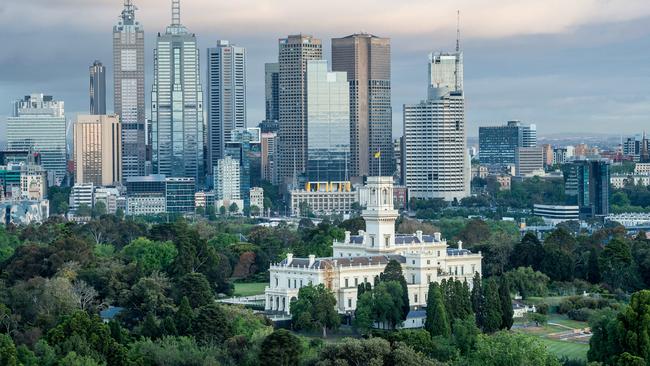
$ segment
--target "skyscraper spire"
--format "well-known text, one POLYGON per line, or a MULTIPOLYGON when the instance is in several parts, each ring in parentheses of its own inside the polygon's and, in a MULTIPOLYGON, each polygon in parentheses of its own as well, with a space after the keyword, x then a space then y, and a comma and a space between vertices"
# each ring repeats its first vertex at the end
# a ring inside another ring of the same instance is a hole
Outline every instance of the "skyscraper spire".
POLYGON ((460 61, 461 56, 460 45, 460 12, 461 11, 457 10, 457 35, 456 44, 455 67, 455 91, 460 91, 461 87, 460 86, 460 65, 461 59, 460 61))
POLYGON ((124 25, 133 25, 135 20, 135 10, 137 9, 133 4, 131 0, 124 0, 124 8, 121 14, 121 18, 124 25))
POLYGON ((174 26, 179 26, 181 25, 180 20, 180 0, 172 0, 172 20, 171 25, 174 26))
POLYGON ((457 10, 457 31, 456 48, 456 52, 460 52, 460 12, 461 11, 457 10))

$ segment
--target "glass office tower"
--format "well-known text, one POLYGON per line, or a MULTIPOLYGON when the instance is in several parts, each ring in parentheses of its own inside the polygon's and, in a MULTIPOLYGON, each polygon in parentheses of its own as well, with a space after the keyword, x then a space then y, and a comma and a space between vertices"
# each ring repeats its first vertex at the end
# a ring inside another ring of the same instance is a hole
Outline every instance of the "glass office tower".
POLYGON ((349 85, 346 72, 328 72, 328 65, 326 60, 307 62, 307 109, 308 153, 307 174, 309 181, 343 181, 348 180, 350 155, 350 102, 349 85))
POLYGON ((199 68, 199 53, 196 36, 180 23, 180 7, 179 0, 172 0, 172 22, 163 33, 159 33, 154 54, 154 78, 152 94, 152 166, 154 174, 163 174, 168 177, 194 177, 197 185, 205 184, 204 163, 203 99, 199 68))

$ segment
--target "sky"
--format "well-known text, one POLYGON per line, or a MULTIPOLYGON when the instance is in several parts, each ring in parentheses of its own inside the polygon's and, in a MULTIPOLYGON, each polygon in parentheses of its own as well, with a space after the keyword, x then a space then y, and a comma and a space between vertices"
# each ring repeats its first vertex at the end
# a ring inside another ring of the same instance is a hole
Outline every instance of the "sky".
MULTIPOLYGON (((393 134, 400 137, 402 129, 402 105, 426 98, 428 52, 454 49, 456 34, 456 11, 460 11, 461 45, 464 52, 466 112, 469 136, 476 136, 480 125, 500 124, 508 120, 536 123, 539 135, 576 134, 632 135, 650 127, 650 0, 332 0, 324 1, 302 0, 181 0, 181 22, 198 37, 202 60, 201 73, 205 75, 205 49, 223 38, 248 49, 248 125, 253 126, 264 118, 264 63, 277 61, 277 40, 289 34, 310 34, 324 41, 324 56, 330 60, 332 38, 363 31, 392 39, 393 134)), ((107 66, 108 108, 112 112, 112 27, 118 20, 124 0, 1 0, 0 5, 0 113, 0 140, 4 139, 5 117, 10 114, 12 101, 34 92, 41 92, 65 101, 67 118, 72 120, 77 113, 88 113, 88 68, 96 58, 107 66)), ((152 57, 156 34, 170 22, 170 0, 133 0, 138 9, 136 16, 146 31, 147 110, 152 78, 152 57)))

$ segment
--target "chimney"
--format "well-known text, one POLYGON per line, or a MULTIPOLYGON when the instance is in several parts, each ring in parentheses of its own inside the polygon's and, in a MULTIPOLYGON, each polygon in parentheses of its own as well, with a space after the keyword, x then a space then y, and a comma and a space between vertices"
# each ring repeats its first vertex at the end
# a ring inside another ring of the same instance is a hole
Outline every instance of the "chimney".
POLYGON ((417 230, 419 231, 416 231, 416 237, 418 238, 419 242, 422 242, 422 236, 423 232, 421 230, 417 230))
POLYGON ((287 256, 287 265, 290 265, 293 259, 293 255, 292 253, 288 253, 287 256))
POLYGON ((345 241, 343 242, 347 243, 351 242, 350 241, 351 232, 349 231, 345 231, 345 241))
POLYGON ((459 240, 458 243, 458 249, 461 250, 463 249, 462 244, 463 244, 462 241, 459 240))
POLYGON ((434 232, 434 238, 436 242, 440 242, 441 240, 441 234, 440 232, 436 232, 435 234, 434 232))
POLYGON ((310 267, 314 264, 315 260, 315 255, 309 255, 309 262, 308 267, 310 267))

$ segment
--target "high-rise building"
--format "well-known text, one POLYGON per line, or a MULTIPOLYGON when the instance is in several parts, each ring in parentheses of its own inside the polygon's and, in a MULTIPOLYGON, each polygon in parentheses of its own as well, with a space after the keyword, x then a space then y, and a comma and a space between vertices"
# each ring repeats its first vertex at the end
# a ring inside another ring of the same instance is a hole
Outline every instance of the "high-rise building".
POLYGON ((564 165, 563 169, 565 181, 565 193, 569 199, 568 204, 577 204, 580 209, 580 219, 592 218, 599 216, 605 216, 609 214, 609 191, 610 181, 609 160, 605 159, 584 159, 582 160, 575 160, 564 165))
POLYGON ((277 133, 261 133, 261 179, 272 183, 277 184, 275 169, 276 143, 277 144, 277 133))
POLYGON ((449 91, 462 91, 464 86, 463 71, 463 53, 458 50, 455 52, 434 52, 429 55, 429 86, 436 88, 441 88, 445 87, 449 89, 449 91))
POLYGON ((266 121, 279 121, 279 63, 265 63, 265 111, 266 121))
POLYGON ((545 166, 552 166, 553 164, 554 155, 554 151, 553 147, 549 144, 544 144, 542 147, 543 151, 543 155, 544 163, 545 166))
POLYGON ((105 68, 100 61, 96 61, 89 67, 90 81, 89 93, 90 97, 90 115, 106 115, 106 77, 105 68))
POLYGON ((309 60, 322 60, 322 41, 309 35, 300 35, 292 35, 279 40, 279 118, 277 171, 279 183, 285 187, 293 182, 306 170, 307 156, 307 85, 306 80, 307 64, 309 60))
POLYGON ((92 183, 96 186, 103 186, 114 185, 122 180, 121 167, 121 128, 118 116, 114 115, 78 115, 74 127, 74 144, 75 184, 92 183))
POLYGON ((231 131, 235 129, 241 129, 246 127, 246 53, 245 48, 234 45, 225 40, 218 40, 216 47, 207 49, 207 86, 206 90, 207 116, 207 166, 209 172, 216 164, 217 160, 223 157, 224 143, 230 141, 231 131))
POLYGON ((448 201, 459 200, 470 195, 469 155, 466 150, 466 140, 464 106, 464 97, 462 91, 451 91, 446 87, 436 88, 430 87, 429 98, 417 104, 404 105, 405 170, 405 184, 408 188, 410 196, 417 199, 424 199, 441 198, 448 201))
POLYGON ((232 131, 231 140, 225 143, 224 150, 224 156, 228 156, 240 163, 240 196, 244 203, 245 208, 249 206, 249 196, 248 194, 250 187, 258 184, 261 179, 261 156, 260 152, 261 134, 259 128, 249 128, 245 129, 237 129, 232 131))
POLYGON ((143 27, 135 18, 135 7, 131 0, 125 0, 123 9, 118 24, 113 27, 113 66, 114 88, 114 112, 120 119, 122 134, 122 169, 123 177, 143 176, 145 174, 146 146, 150 143, 146 137, 145 96, 145 58, 144 43, 145 37, 143 27))
POLYGON ((152 127, 152 166, 154 174, 163 174, 168 177, 192 177, 199 186, 205 182, 204 165, 203 99, 199 65, 199 52, 195 34, 191 33, 180 23, 180 0, 172 0, 172 21, 164 33, 159 33, 154 54, 154 78, 151 103, 152 127))
POLYGON ((241 200, 240 177, 240 162, 229 156, 227 156, 222 159, 218 160, 217 165, 214 169, 214 174, 215 200, 241 200))
POLYGON ((392 174, 394 169, 392 139, 392 131, 390 39, 377 37, 369 34, 354 34, 346 37, 332 39, 332 71, 346 71, 350 87, 350 135, 351 151, 350 172, 351 176, 372 176, 392 174), (380 151, 381 160, 373 157, 380 151))
POLYGON ((40 153, 42 165, 48 173, 49 185, 60 184, 65 177, 67 165, 66 122, 64 110, 64 102, 55 100, 50 96, 39 94, 32 94, 14 102, 12 114, 7 120, 7 137, 8 151, 28 151, 40 153))
POLYGON ((506 125, 496 126, 485 126, 479 127, 479 158, 482 165, 497 165, 501 166, 514 165, 515 161, 516 152, 518 148, 527 148, 536 147, 536 130, 535 125, 524 125, 519 121, 508 121, 506 125))
POLYGON ((350 159, 350 124, 349 85, 345 72, 328 72, 328 63, 324 60, 309 61, 307 65, 307 115, 308 151, 307 176, 309 181, 347 181, 349 171, 348 166, 350 159))

